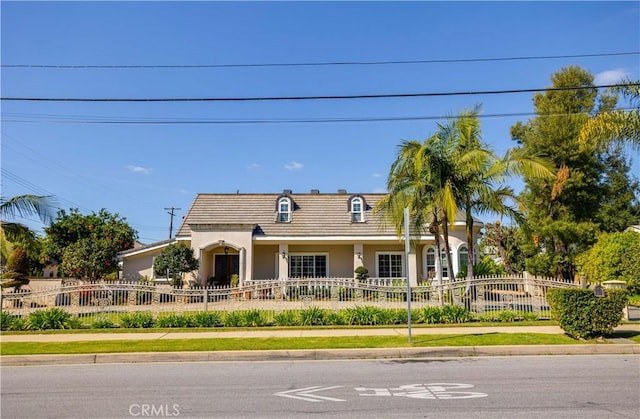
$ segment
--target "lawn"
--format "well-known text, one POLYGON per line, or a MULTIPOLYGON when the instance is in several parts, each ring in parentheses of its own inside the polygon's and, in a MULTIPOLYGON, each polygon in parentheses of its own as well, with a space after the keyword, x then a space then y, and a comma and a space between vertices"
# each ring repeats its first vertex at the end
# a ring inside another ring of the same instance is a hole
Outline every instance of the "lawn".
POLYGON ((487 334, 451 335, 447 334, 414 336, 410 345, 406 336, 360 336, 338 337, 256 338, 193 339, 127 340, 60 342, 4 342, 0 349, 0 355, 65 354, 153 352, 212 351, 324 349, 351 348, 379 348, 396 347, 400 348, 415 347, 512 345, 557 345, 594 343, 589 341, 578 341, 563 335, 528 333, 518 333, 508 334, 493 333, 487 334))

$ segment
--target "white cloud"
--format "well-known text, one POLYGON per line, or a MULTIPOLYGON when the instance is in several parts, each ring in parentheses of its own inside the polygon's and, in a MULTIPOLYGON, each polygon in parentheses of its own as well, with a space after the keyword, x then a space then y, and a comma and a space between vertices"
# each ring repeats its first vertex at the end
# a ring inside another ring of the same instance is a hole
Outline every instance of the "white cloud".
POLYGON ((294 161, 289 164, 286 164, 284 167, 288 170, 299 170, 303 168, 304 167, 303 164, 294 161))
POLYGON ((387 193, 387 190, 384 188, 375 188, 373 191, 373 193, 387 193))
POLYGON ((130 171, 134 173, 137 173, 147 175, 151 173, 151 169, 133 165, 128 165, 127 168, 130 171))
POLYGON ((252 163, 248 165, 245 167, 248 169, 257 169, 262 167, 262 165, 257 163, 252 163))
POLYGON ((619 82, 629 77, 630 73, 624 69, 619 68, 617 69, 607 70, 596 74, 594 80, 594 85, 605 85, 614 84, 619 82))
POLYGON ((373 172, 372 177, 377 178, 379 178, 383 176, 379 173, 374 173, 373 172))

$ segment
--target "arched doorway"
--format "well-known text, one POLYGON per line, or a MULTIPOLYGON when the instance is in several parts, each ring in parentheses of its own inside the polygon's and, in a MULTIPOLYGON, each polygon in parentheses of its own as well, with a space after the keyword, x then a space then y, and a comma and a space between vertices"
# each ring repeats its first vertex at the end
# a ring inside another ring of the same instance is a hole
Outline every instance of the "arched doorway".
POLYGON ((213 285, 218 286, 230 286, 232 275, 239 275, 240 270, 239 263, 239 252, 235 249, 226 246, 215 249, 214 254, 214 266, 213 285))

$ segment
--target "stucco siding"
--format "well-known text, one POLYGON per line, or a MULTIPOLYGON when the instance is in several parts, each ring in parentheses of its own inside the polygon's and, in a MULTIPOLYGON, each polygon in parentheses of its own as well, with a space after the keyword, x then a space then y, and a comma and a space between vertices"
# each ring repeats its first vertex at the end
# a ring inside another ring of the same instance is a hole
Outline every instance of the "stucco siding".
POLYGON ((278 245, 269 245, 267 246, 255 246, 253 252, 253 279, 261 280, 264 279, 273 279, 277 278, 276 270, 276 262, 278 254, 278 245))
POLYGON ((149 279, 153 279, 153 259, 161 253, 163 249, 157 249, 138 255, 134 255, 127 258, 126 262, 123 266, 122 277, 123 280, 132 281, 137 281, 145 277, 149 279))

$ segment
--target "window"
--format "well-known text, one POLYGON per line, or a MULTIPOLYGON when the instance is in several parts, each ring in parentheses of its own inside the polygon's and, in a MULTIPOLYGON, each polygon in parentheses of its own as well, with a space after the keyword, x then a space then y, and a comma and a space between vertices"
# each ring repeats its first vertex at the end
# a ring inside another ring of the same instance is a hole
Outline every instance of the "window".
POLYGON ((363 199, 359 197, 355 197, 351 199, 351 203, 350 207, 351 215, 352 222, 363 222, 364 220, 363 203, 363 199))
POLYGON ((444 278, 448 278, 448 273, 447 254, 446 249, 443 248, 441 251, 441 259, 442 273, 442 277, 444 278))
POLYGON ((436 253, 435 248, 431 247, 426 249, 425 264, 425 269, 426 277, 431 279, 436 277, 436 253))
POLYGON ((290 198, 283 197, 278 200, 277 209, 277 222, 291 222, 291 202, 290 198))
POLYGON ((377 276, 381 278, 397 278, 404 277, 404 270, 402 253, 378 253, 377 256, 377 276))
POLYGON ((294 278, 312 278, 327 277, 327 255, 301 255, 289 254, 289 277, 294 278))
POLYGON ((468 264, 469 259, 468 258, 468 250, 467 246, 464 245, 459 248, 458 253, 458 272, 461 272, 466 271, 468 264))

